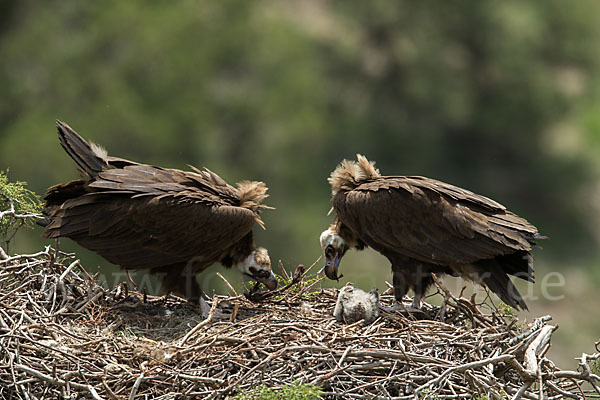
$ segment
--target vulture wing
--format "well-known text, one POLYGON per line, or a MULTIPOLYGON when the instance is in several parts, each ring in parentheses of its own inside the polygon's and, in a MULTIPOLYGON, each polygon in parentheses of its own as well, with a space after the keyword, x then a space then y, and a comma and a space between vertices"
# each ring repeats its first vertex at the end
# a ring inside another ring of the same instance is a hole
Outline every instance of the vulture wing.
POLYGON ((99 173, 95 180, 87 185, 88 193, 65 201, 52 209, 49 224, 43 234, 47 237, 67 236, 124 268, 156 268, 193 259, 199 268, 218 261, 227 250, 251 231, 257 216, 250 210, 239 206, 236 190, 215 174, 207 170, 194 173, 132 163, 121 169, 108 169, 99 173))
POLYGON ((532 248, 534 238, 539 238, 536 228, 525 220, 510 212, 497 202, 452 185, 422 177, 391 176, 374 178, 364 181, 352 190, 339 192, 334 197, 333 202, 338 218, 367 244, 379 251, 387 249, 424 262, 444 264, 464 264, 532 248))

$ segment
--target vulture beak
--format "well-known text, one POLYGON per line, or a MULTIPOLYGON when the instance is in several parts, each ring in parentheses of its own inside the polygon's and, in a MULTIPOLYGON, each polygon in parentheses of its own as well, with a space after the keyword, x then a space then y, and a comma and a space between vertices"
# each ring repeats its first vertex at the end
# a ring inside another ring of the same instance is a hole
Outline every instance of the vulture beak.
POLYGON ((326 258, 324 270, 326 275, 329 279, 338 280, 343 276, 338 274, 339 263, 341 259, 341 254, 336 250, 332 259, 326 258))
POLYGON ((278 281, 274 274, 271 272, 269 276, 265 277, 255 277, 255 279, 259 282, 263 284, 270 290, 274 290, 276 289, 278 285, 278 281))

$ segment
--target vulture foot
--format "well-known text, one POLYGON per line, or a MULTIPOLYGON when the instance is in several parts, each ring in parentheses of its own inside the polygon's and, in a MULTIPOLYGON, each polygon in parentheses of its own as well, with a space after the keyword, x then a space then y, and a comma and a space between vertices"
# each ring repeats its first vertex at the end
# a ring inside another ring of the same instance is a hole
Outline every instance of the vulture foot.
POLYGON ((394 314, 408 315, 409 317, 413 317, 417 319, 421 319, 420 317, 424 316, 425 312, 420 308, 415 307, 411 305, 412 306, 406 306, 402 303, 397 301, 390 307, 380 307, 380 309, 387 313, 394 314))
POLYGON ((424 296, 415 294, 414 298, 413 299, 412 305, 411 307, 415 309, 421 310, 423 305, 423 297, 424 296))
POLYGON ((171 292, 169 292, 159 297, 155 297, 151 299, 147 299, 145 296, 146 300, 144 301, 150 304, 155 305, 166 306, 168 303, 169 298, 171 294, 171 292))
POLYGON ((199 302, 199 309, 200 313, 203 318, 207 318, 209 314, 210 308, 212 308, 208 304, 204 299, 203 297, 200 297, 199 302))
POLYGON ((380 309, 388 313, 393 313, 405 311, 407 310, 403 304, 396 301, 391 307, 386 307, 380 306, 380 309))
MULTIPOLYGON (((233 305, 226 301, 221 301, 215 309, 213 314, 212 319, 217 320, 231 320, 234 310, 233 305)), ((198 311, 204 320, 209 317, 211 306, 202 296, 198 302, 198 311)))

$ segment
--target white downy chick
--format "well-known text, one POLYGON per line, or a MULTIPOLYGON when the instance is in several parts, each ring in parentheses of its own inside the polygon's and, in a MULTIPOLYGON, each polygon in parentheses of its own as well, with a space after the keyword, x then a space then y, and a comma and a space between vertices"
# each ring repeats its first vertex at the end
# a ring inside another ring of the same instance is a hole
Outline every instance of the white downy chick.
POLYGON ((339 291, 338 299, 333 314, 338 322, 352 323, 364 319, 367 324, 372 322, 379 317, 379 295, 377 289, 373 289, 368 293, 358 288, 354 288, 353 283, 348 283, 339 291))

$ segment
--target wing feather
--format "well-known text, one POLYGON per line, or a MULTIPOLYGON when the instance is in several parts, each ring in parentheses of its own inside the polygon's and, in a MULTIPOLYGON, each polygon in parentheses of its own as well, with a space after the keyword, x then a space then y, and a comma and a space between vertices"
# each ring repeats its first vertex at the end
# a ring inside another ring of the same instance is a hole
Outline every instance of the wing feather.
POLYGON ((51 212, 49 224, 43 234, 47 237, 68 236, 114 263, 126 268, 157 268, 194 259, 205 264, 216 263, 230 247, 252 231, 257 215, 250 210, 237 205, 236 190, 210 171, 187 172, 133 163, 121 169, 108 169, 99 173, 95 181, 88 183, 91 192, 65 201, 51 212))
POLYGON ((379 177, 357 186, 354 190, 338 193, 333 200, 335 210, 340 220, 357 234, 364 242, 380 251, 387 249, 424 262, 436 261, 441 264, 468 263, 522 250, 529 251, 537 234, 537 229, 525 220, 508 211, 497 202, 463 189, 441 182, 421 177, 379 177))
MULTIPOLYGON (((60 236, 68 236, 90 249, 97 252, 110 261, 126 268, 156 268, 176 262, 186 262, 191 259, 211 264, 218 261, 222 254, 251 231, 254 224, 254 214, 247 209, 225 205, 208 205, 202 202, 192 203, 182 203, 168 196, 158 200, 151 198, 138 198, 125 201, 120 198, 104 199, 98 203, 94 212, 80 212, 79 207, 70 208, 67 201, 64 206, 63 213, 60 217, 60 225, 56 230, 60 236)), ((93 197, 103 197, 108 195, 97 195, 93 197)))

